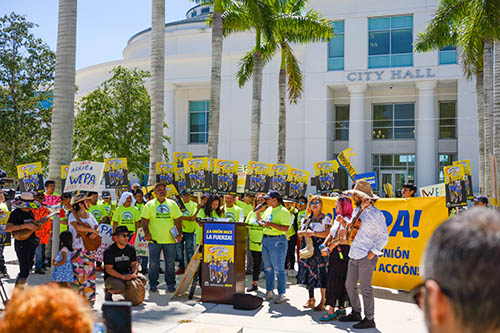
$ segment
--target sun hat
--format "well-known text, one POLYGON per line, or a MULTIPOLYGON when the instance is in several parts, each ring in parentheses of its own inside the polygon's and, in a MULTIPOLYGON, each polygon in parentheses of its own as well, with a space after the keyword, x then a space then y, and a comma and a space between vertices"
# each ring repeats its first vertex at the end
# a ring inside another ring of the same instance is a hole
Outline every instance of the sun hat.
POLYGON ((14 201, 11 203, 17 208, 27 208, 36 209, 41 207, 41 204, 37 201, 35 201, 33 192, 22 192, 20 196, 14 201))
POLYGON ((89 200, 92 199, 85 194, 78 194, 72 199, 71 206, 73 206, 85 200, 89 200))
POLYGON ((354 187, 352 190, 345 191, 344 194, 349 195, 356 194, 362 197, 373 200, 377 200, 380 199, 379 197, 372 192, 371 185, 367 181, 363 180, 357 180, 354 187))

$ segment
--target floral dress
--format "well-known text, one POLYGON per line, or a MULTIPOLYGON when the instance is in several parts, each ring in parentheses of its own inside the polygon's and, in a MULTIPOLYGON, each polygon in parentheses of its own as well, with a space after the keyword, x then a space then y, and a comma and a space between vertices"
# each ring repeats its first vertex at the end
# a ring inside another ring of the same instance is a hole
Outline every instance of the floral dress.
POLYGON ((71 254, 65 246, 58 254, 56 258, 56 262, 59 263, 62 261, 62 253, 65 252, 66 256, 65 262, 61 265, 54 267, 52 274, 52 281, 59 282, 67 282, 72 283, 74 279, 73 266, 71 260, 71 254))

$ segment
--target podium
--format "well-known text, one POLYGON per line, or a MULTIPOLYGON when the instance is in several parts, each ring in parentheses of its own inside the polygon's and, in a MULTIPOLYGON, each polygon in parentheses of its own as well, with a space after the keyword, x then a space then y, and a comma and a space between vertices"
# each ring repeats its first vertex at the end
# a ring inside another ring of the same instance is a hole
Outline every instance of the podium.
POLYGON ((203 253, 201 274, 202 282, 202 302, 209 302, 221 304, 232 304, 232 297, 234 293, 245 293, 245 256, 246 248, 247 228, 245 223, 237 222, 208 222, 203 222, 203 253))

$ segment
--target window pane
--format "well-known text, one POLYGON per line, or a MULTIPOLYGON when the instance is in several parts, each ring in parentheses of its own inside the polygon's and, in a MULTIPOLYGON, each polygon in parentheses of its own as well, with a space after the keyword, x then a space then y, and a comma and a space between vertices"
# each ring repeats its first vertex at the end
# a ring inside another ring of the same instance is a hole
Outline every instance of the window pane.
POLYGON ((405 29, 403 30, 396 30, 391 31, 391 49, 392 47, 391 54, 408 53, 412 53, 412 43, 413 39, 412 34, 412 29, 405 29))
POLYGON ((380 162, 380 160, 379 155, 373 155, 373 165, 374 167, 378 167, 380 162))
POLYGON ((381 161, 381 166, 393 166, 393 155, 380 155, 381 161))
POLYGON ((382 31, 378 32, 369 32, 369 55, 375 55, 390 54, 390 42, 389 37, 390 39, 389 31, 382 31))
POLYGON ((413 139, 414 137, 414 128, 412 127, 407 127, 405 128, 395 128, 394 131, 394 138, 397 139, 413 139))
POLYGON ((456 50, 456 47, 454 46, 447 46, 439 50, 442 51, 447 51, 456 50))
POLYGON ((344 59, 343 57, 341 58, 332 58, 328 59, 328 69, 329 71, 340 70, 344 70, 344 59))
POLYGON ((441 102, 439 106, 440 108, 439 110, 440 114, 440 118, 454 118, 456 117, 455 108, 455 102, 441 102))
POLYGON ((394 165, 397 166, 405 166, 406 168, 407 162, 407 155, 394 155, 394 165))
POLYGON ((440 51, 439 54, 439 64, 443 65, 446 64, 457 64, 457 55, 456 51, 440 51))
POLYGON ((335 115, 336 139, 338 140, 348 140, 349 118, 349 106, 336 106, 335 109, 335 115))
POLYGON ((390 67, 390 56, 369 56, 369 68, 379 68, 390 67))
POLYGON ((368 21, 370 31, 373 30, 390 29, 390 17, 382 17, 378 18, 369 18, 369 23, 368 21))
POLYGON ((413 26, 413 17, 412 15, 409 15, 405 16, 397 16, 391 17, 391 27, 392 29, 403 28, 412 28, 413 26))
POLYGON ((336 106, 335 109, 335 117, 336 121, 348 121, 349 119, 349 106, 347 105, 343 105, 345 106, 336 106))
POLYGON ((206 134, 190 134, 190 143, 207 143, 207 138, 206 134))
POLYGON ((344 57, 344 36, 343 34, 341 35, 337 35, 329 41, 329 57, 344 57))
POLYGON ((392 110, 393 106, 391 105, 374 105, 374 116, 373 114, 374 126, 376 125, 378 127, 392 127, 393 123, 393 112, 392 110))
POLYGON ((332 25, 334 34, 343 34, 344 32, 344 21, 334 21, 336 22, 332 22, 332 25))
POLYGON ((440 130, 439 135, 440 139, 452 139, 456 138, 455 131, 455 127, 440 127, 440 130))
POLYGON ((374 128, 373 131, 373 139, 391 139, 393 138, 392 129, 388 128, 374 128))
POLYGON ((204 101, 190 101, 189 103, 189 107, 190 111, 206 111, 206 102, 204 101))
POLYGON ((414 126, 414 105, 412 104, 396 104, 395 107, 395 121, 394 125, 397 126, 414 126))
POLYGON ((345 141, 347 141, 349 136, 349 134, 348 129, 336 129, 336 140, 345 141))
POLYGON ((407 54, 403 55, 392 55, 391 58, 391 67, 398 67, 409 66, 413 66, 413 54, 407 54))
POLYGON ((203 113, 192 113, 190 119, 190 132, 205 132, 206 130, 206 115, 203 113))

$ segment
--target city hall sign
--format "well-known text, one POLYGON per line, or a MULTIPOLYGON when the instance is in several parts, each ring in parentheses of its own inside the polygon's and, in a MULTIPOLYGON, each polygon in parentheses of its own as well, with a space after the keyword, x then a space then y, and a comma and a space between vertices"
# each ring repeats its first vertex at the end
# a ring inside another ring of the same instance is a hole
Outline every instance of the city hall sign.
POLYGON ((435 78, 436 74, 434 73, 432 68, 424 68, 422 69, 419 68, 415 69, 410 69, 406 70, 400 69, 372 71, 362 71, 350 72, 346 74, 347 80, 353 82, 380 81, 397 80, 407 80, 418 79, 435 78))

